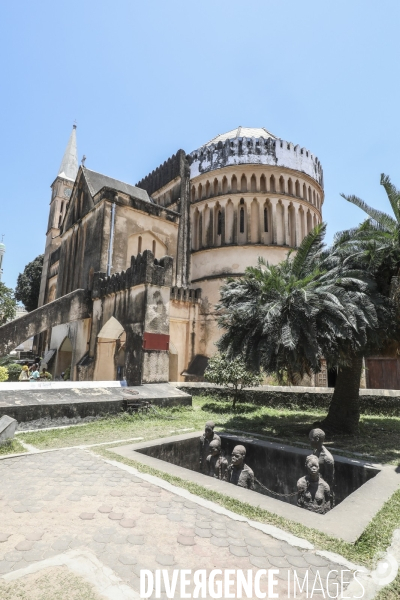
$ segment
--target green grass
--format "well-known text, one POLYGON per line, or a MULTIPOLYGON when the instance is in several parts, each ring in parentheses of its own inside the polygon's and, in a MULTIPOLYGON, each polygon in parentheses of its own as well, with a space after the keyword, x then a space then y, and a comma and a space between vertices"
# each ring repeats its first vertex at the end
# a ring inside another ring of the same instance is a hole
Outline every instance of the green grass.
MULTIPOLYGON (((292 444, 300 443, 308 445, 308 432, 313 422, 319 420, 325 415, 325 411, 265 407, 252 404, 239 404, 234 412, 230 402, 216 400, 210 397, 194 397, 192 407, 187 407, 159 410, 159 415, 133 415, 123 414, 111 417, 107 417, 89 424, 63 429, 22 434, 20 439, 41 449, 58 448, 68 446, 106 442, 134 437, 150 439, 171 435, 172 431, 189 428, 202 429, 206 420, 214 420, 218 428, 236 429, 283 440, 292 444)), ((326 446, 335 448, 334 452, 345 454, 356 452, 367 458, 372 457, 374 461, 396 465, 400 464, 400 448, 397 441, 400 437, 400 417, 362 415, 360 423, 360 430, 357 436, 340 435, 332 436, 326 446)))
POLYGON ((399 573, 393 583, 386 587, 376 596, 374 600, 398 600, 400 597, 400 573, 399 573))
POLYGON ((16 437, 15 439, 11 440, 9 440, 0 445, 0 457, 3 456, 16 453, 21 453, 26 452, 26 450, 21 444, 16 437))

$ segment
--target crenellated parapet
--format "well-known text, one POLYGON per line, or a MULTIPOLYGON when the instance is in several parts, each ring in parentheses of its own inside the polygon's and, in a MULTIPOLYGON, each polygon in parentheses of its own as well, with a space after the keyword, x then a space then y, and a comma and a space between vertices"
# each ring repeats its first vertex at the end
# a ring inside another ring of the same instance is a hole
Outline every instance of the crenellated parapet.
POLYGON ((191 167, 191 178, 213 170, 233 165, 248 164, 254 164, 269 165, 277 167, 284 167, 302 172, 313 178, 323 188, 323 171, 319 160, 308 150, 297 145, 278 139, 258 137, 257 138, 236 137, 228 140, 208 144, 190 153, 188 157, 191 167))
POLYGON ((149 249, 140 254, 131 257, 131 266, 126 270, 107 277, 105 273, 95 273, 93 279, 92 294, 92 298, 99 298, 122 291, 141 284, 145 284, 169 287, 172 285, 173 268, 173 257, 166 256, 158 260, 154 258, 154 255, 149 249))
POLYGON ((151 195, 158 190, 169 183, 177 177, 183 175, 183 169, 186 163, 187 165, 186 153, 182 150, 178 150, 178 152, 171 157, 136 184, 139 187, 147 191, 148 194, 151 195))
POLYGON ((171 288, 171 292, 170 296, 171 300, 176 300, 176 301, 196 303, 200 301, 201 297, 201 288, 193 289, 175 286, 171 288))

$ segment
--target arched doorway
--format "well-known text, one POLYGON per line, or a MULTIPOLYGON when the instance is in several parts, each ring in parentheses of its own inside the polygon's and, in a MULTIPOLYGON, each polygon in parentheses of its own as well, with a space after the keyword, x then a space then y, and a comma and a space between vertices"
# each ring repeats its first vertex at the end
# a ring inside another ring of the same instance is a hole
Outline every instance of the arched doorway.
POLYGON ((69 338, 65 337, 63 341, 58 350, 57 357, 57 361, 56 376, 60 376, 68 370, 66 369, 71 369, 72 359, 72 350, 73 350, 71 342, 69 338))
POLYGON ((126 334, 124 329, 120 322, 112 316, 105 324, 100 331, 97 337, 96 360, 94 372, 94 380, 99 381, 109 381, 122 380, 124 376, 125 364, 125 348, 126 334))

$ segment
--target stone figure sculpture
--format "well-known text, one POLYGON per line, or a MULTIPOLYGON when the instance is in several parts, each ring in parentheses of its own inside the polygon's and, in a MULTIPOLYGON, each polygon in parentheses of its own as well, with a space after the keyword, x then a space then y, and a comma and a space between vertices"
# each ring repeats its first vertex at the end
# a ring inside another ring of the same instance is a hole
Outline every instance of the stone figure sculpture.
POLYGON ((227 480, 227 474, 228 462, 226 458, 222 456, 221 451, 221 442, 215 439, 211 441, 209 445, 209 449, 210 453, 206 460, 207 464, 208 475, 215 478, 225 481, 227 480))
POLYGON ((297 485, 298 492, 297 505, 310 511, 320 514, 325 514, 331 509, 331 495, 329 486, 319 473, 319 458, 314 454, 307 457, 305 465, 307 470, 307 474, 298 480, 297 485))
POLYGON ((313 451, 313 455, 317 456, 319 460, 320 473, 323 478, 330 488, 331 494, 331 509, 334 505, 334 482, 335 474, 334 459, 332 455, 324 445, 325 437, 325 433, 322 429, 316 428, 310 431, 309 436, 310 441, 313 451))
POLYGON ((221 443, 220 437, 214 432, 215 423, 209 420, 205 425, 205 431, 200 438, 200 454, 199 461, 200 471, 207 474, 207 458, 210 453, 209 446, 211 441, 217 440, 221 443))
POLYGON ((255 489, 254 480, 254 473, 244 462, 246 454, 246 448, 241 445, 237 445, 233 450, 231 459, 231 463, 228 468, 228 481, 237 486, 253 490, 255 489))

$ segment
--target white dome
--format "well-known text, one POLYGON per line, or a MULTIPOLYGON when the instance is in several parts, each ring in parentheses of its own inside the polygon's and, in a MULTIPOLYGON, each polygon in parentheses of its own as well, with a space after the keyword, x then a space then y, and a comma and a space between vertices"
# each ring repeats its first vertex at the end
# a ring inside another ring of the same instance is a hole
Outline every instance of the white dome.
POLYGON ((264 128, 256 128, 242 127, 240 126, 236 128, 223 134, 219 134, 204 145, 216 144, 221 141, 223 142, 229 139, 240 138, 246 137, 247 138, 259 138, 261 137, 266 139, 270 138, 277 139, 273 134, 264 128))

